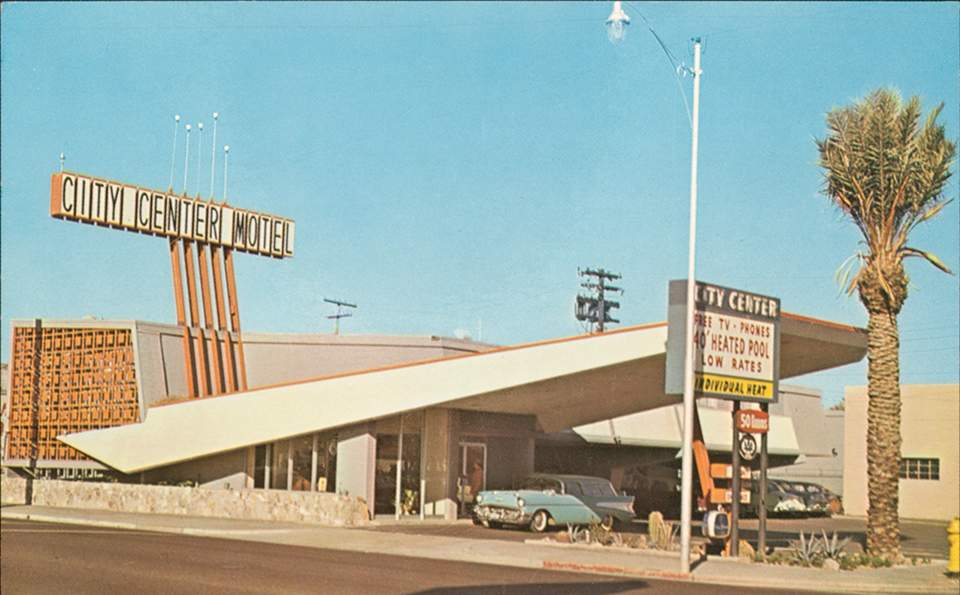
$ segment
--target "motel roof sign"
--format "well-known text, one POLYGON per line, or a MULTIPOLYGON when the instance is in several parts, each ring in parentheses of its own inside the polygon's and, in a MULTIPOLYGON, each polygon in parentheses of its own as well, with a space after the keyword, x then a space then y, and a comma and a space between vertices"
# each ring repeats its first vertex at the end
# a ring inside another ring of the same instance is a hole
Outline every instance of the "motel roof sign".
POLYGON ((278 258, 293 257, 295 220, 203 200, 74 173, 62 172, 52 175, 50 213, 52 217, 134 232, 209 243, 245 252, 278 258))

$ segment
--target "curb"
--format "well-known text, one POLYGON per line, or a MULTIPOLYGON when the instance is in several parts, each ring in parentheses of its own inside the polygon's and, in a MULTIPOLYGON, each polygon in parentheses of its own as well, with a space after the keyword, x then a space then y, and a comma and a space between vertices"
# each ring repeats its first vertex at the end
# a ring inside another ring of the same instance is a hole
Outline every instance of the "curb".
POLYGON ((155 529, 151 526, 138 525, 134 523, 128 523, 112 521, 104 521, 85 519, 78 519, 74 518, 66 519, 47 515, 4 511, 0 514, 0 518, 45 522, 50 522, 74 525, 103 527, 110 528, 130 530, 163 530, 161 529, 155 529))
POLYGON ((662 571, 629 569, 622 567, 566 562, 561 562, 548 560, 544 560, 542 566, 544 569, 618 575, 636 576, 674 580, 680 580, 689 581, 693 580, 692 574, 673 573, 662 571))
MULTIPOLYGON (((520 560, 475 547, 467 547, 466 557, 441 556, 442 559, 479 563, 620 576, 639 577, 739 587, 772 588, 784 588, 784 577, 756 575, 763 570, 752 569, 748 577, 738 576, 730 564, 741 564, 740 559, 706 556, 694 565, 691 573, 683 573, 662 569, 645 569, 626 566, 623 559, 604 565, 600 559, 582 562, 573 561, 545 552, 535 553, 533 548, 520 560), (713 572, 704 566, 707 562, 715 566, 714 571, 725 568, 728 572, 713 572)), ((260 528, 232 530, 228 528, 197 528, 181 526, 52 515, 40 513, 5 509, 0 512, 2 518, 129 530, 237 539, 288 533, 290 528, 260 528)), ((802 592, 869 593, 888 594, 957 593, 960 582, 948 579, 940 580, 941 573, 927 573, 918 581, 906 582, 850 581, 836 582, 830 575, 796 576, 789 579, 790 587, 802 592)), ((528 539, 522 542, 523 546, 547 546, 556 551, 566 549, 602 553, 596 547, 528 539)), ((677 558, 676 552, 642 551, 626 548, 622 553, 632 554, 639 559, 651 554, 660 559, 677 558)))

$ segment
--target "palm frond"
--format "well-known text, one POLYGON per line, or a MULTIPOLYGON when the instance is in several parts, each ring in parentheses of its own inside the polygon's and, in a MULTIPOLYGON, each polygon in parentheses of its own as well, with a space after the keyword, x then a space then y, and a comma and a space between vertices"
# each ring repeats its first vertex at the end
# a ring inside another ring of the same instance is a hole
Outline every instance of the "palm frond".
POLYGON ((904 247, 901 251, 904 257, 910 257, 912 256, 921 257, 925 259, 938 269, 946 273, 953 275, 952 270, 948 267, 933 254, 931 253, 908 247, 904 247))
POLYGON ((836 281, 840 288, 840 294, 845 293, 850 296, 856 288, 863 268, 865 257, 859 250, 857 253, 845 260, 836 273, 836 281), (853 271, 856 266, 856 272, 853 271))
MULTIPOLYGON (((866 253, 857 253, 842 266, 836 277, 842 288, 850 292, 864 279, 863 272, 866 263, 871 263, 870 282, 876 283, 883 293, 892 298, 891 281, 884 269, 889 266, 900 268, 904 257, 921 256, 942 271, 950 270, 933 255, 914 248, 906 248, 909 236, 916 226, 933 218, 948 204, 943 195, 951 175, 957 146, 946 138, 945 126, 936 122, 944 106, 937 106, 924 118, 921 100, 916 96, 905 102, 896 90, 878 89, 851 105, 830 111, 826 117, 828 133, 825 139, 815 139, 820 157, 818 164, 824 171, 824 193, 859 229, 867 246, 866 253)), ((896 274, 896 285, 902 285, 901 275, 896 274)))

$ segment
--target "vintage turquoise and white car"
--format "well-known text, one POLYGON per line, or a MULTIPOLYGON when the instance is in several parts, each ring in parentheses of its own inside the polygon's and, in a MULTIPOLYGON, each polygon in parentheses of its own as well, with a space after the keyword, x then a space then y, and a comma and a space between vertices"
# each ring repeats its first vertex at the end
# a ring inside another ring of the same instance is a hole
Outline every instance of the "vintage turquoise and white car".
POLYGON ((473 519, 475 523, 490 527, 512 525, 528 527, 534 532, 542 532, 550 525, 579 525, 597 523, 609 530, 616 522, 627 523, 634 517, 633 496, 618 494, 609 480, 595 477, 567 475, 535 474, 525 479, 516 490, 482 491, 477 495, 473 512, 473 519))

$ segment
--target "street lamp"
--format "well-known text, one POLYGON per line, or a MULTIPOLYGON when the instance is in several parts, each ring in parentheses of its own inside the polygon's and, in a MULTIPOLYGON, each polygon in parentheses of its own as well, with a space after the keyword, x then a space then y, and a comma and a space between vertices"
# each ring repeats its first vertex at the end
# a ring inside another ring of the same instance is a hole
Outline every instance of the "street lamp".
POLYGON ((626 37, 626 26, 628 26, 630 21, 629 17, 622 11, 621 2, 615 1, 612 13, 605 23, 608 31, 608 38, 613 44, 619 46, 626 37))
MULTIPOLYGON (((694 65, 692 72, 694 80, 693 113, 691 122, 692 132, 691 180, 690 189, 689 247, 686 305, 684 382, 683 405, 683 429, 681 483, 681 537, 680 570, 684 575, 690 573, 690 549, 693 481, 693 455, 692 451, 694 410, 694 375, 693 370, 694 352, 693 333, 694 329, 695 281, 695 256, 698 142, 700 61, 701 47, 699 37, 695 41, 694 65)), ((629 17, 622 11, 621 2, 615 1, 612 13, 605 23, 610 41, 617 46, 625 39, 629 17)), ((674 59, 642 14, 638 12, 670 61, 674 59)))

